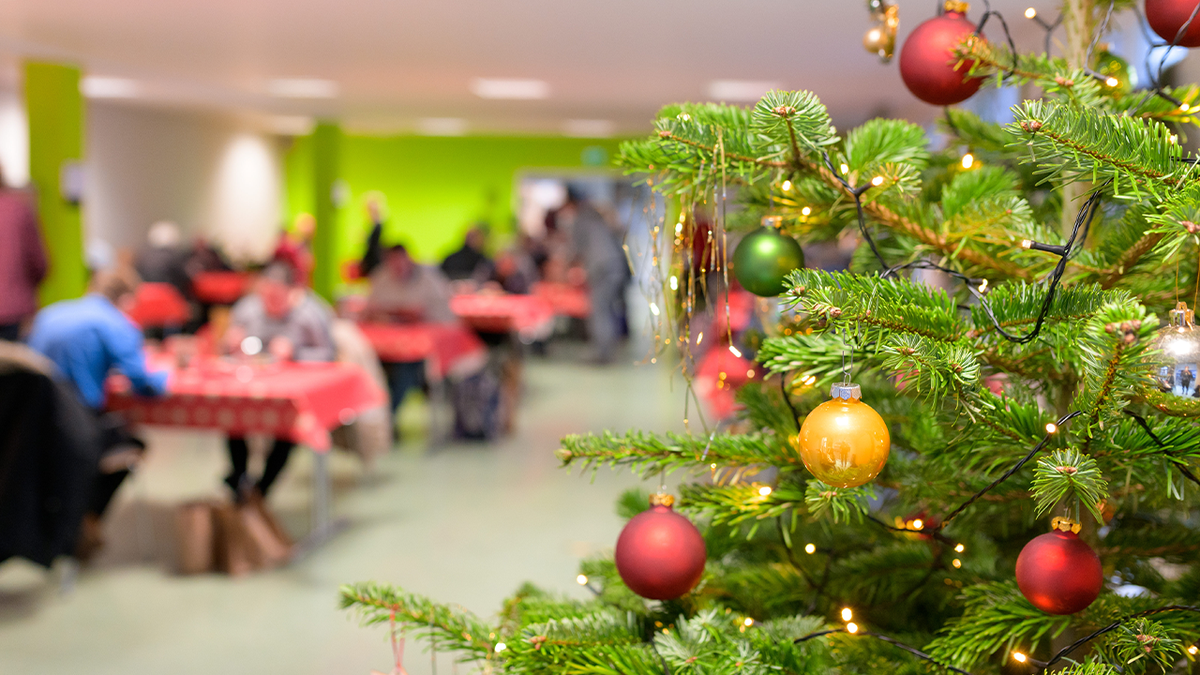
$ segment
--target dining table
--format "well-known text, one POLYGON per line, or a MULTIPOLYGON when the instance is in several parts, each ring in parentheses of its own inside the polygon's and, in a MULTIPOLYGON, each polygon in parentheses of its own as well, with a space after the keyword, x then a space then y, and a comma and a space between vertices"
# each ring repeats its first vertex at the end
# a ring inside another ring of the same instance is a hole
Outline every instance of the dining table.
POLYGON ((450 308, 453 313, 477 331, 485 333, 513 334, 526 344, 547 338, 553 333, 555 316, 554 308, 545 298, 535 295, 512 294, 488 292, 458 293, 450 299, 450 308))
POLYGON ((301 550, 319 545, 340 527, 331 517, 331 489, 328 454, 332 446, 331 432, 338 427, 352 423, 359 414, 386 404, 386 394, 363 368, 347 363, 274 362, 264 359, 236 359, 204 355, 188 358, 162 351, 148 350, 147 359, 150 369, 168 372, 167 393, 157 397, 138 396, 124 377, 115 374, 108 382, 108 410, 126 418, 132 424, 211 430, 234 436, 260 434, 292 441, 310 448, 314 452, 312 530, 302 543, 301 550))

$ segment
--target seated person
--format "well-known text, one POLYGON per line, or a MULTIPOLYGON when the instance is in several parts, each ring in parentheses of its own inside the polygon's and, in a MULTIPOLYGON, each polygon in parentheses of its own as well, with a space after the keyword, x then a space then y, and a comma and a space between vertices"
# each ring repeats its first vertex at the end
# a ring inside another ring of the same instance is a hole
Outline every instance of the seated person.
MULTIPOLYGON (((452 295, 449 282, 437 268, 418 264, 412 260, 404 246, 396 244, 387 250, 382 264, 371 276, 371 290, 367 303, 368 316, 380 316, 407 321, 446 323, 456 319, 448 304, 452 295)), ((423 384, 424 361, 384 364, 388 377, 393 413, 398 409, 409 390, 423 384)))
POLYGON ((57 302, 41 310, 35 318, 29 340, 30 347, 45 355, 54 363, 60 376, 70 384, 86 407, 96 415, 101 430, 104 449, 99 474, 94 485, 80 543, 80 557, 85 558, 101 545, 98 522, 145 445, 128 433, 121 421, 105 416, 106 393, 104 384, 111 370, 117 370, 128 378, 135 392, 142 395, 160 395, 166 392, 167 373, 148 371, 144 352, 142 332, 121 311, 132 305, 139 280, 132 270, 99 272, 92 278, 87 295, 82 298, 57 302), (128 451, 131 447, 137 449, 131 457, 128 451))
POLYGON ((492 277, 492 261, 483 253, 486 242, 487 234, 484 225, 475 225, 467 231, 462 247, 447 257, 441 264, 441 271, 452 281, 470 280, 480 283, 492 277))
POLYGON ((529 294, 532 290, 533 285, 537 280, 537 268, 531 256, 521 249, 507 249, 500 252, 496 257, 491 281, 499 285, 505 292, 513 294, 529 294))
MULTIPOLYGON (((299 285, 290 266, 277 262, 268 266, 261 274, 252 293, 238 301, 231 310, 230 325, 224 336, 227 347, 234 353, 241 353, 249 338, 257 338, 258 349, 248 350, 256 353, 262 348, 280 361, 335 361, 336 352, 330 330, 330 313, 308 290, 299 285)), ((228 446, 232 470, 226 481, 239 501, 265 497, 284 467, 295 443, 276 438, 266 461, 263 473, 255 485, 249 485, 247 477, 249 450, 244 437, 229 437, 228 446)))
POLYGON ((282 232, 271 261, 284 263, 290 267, 298 285, 308 287, 311 283, 311 276, 315 266, 315 262, 311 247, 317 224, 315 217, 310 214, 302 213, 296 217, 293 228, 289 231, 282 232))
POLYGON ((147 245, 138 251, 135 261, 136 269, 143 282, 167 283, 175 287, 185 298, 191 296, 191 282, 187 267, 189 252, 180 246, 182 239, 178 226, 168 221, 161 221, 152 225, 147 234, 147 245))

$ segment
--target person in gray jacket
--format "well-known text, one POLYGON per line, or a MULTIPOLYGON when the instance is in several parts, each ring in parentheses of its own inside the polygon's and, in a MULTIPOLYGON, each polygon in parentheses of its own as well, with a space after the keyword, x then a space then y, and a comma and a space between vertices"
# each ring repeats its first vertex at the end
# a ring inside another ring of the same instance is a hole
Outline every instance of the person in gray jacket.
MULTIPOLYGON (((281 263, 273 263, 260 275, 253 292, 232 307, 230 325, 225 335, 225 343, 231 352, 254 355, 264 350, 279 361, 329 362, 336 360, 336 350, 331 331, 331 311, 307 289, 298 285, 291 267, 281 263)), ((232 470, 226 481, 240 502, 248 498, 265 497, 286 464, 295 443, 281 439, 275 440, 259 480, 251 486, 247 476, 248 462, 248 448, 244 437, 229 437, 228 444, 232 470)))
POLYGON ((620 304, 628 278, 628 266, 621 243, 620 236, 576 186, 568 186, 567 201, 557 216, 569 224, 574 252, 581 260, 586 271, 592 309, 588 321, 589 338, 594 352, 593 359, 598 363, 609 363, 614 358, 620 335, 620 304))

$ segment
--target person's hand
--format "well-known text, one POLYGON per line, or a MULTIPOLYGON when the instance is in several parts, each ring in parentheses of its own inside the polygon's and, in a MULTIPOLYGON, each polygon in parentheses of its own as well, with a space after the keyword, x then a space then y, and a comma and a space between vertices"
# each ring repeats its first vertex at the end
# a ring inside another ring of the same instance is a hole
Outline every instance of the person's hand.
POLYGON ((283 336, 279 336, 272 339, 268 346, 268 351, 272 356, 281 361, 288 361, 292 360, 294 353, 294 343, 288 338, 283 336))

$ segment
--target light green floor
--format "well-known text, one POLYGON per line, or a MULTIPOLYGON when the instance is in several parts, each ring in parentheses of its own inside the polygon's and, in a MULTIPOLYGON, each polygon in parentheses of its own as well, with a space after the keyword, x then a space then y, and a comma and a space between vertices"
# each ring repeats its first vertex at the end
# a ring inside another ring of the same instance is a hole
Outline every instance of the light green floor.
MULTIPOLYGON (((572 363, 531 359, 526 370, 526 389, 515 435, 495 445, 452 445, 429 452, 417 439, 382 460, 372 475, 364 475, 356 459, 337 455, 334 462, 336 516, 349 517, 351 527, 307 559, 280 570, 237 579, 213 575, 184 578, 171 574, 171 508, 183 500, 215 493, 226 462, 217 436, 166 431, 150 433, 151 451, 140 474, 122 490, 109 522, 110 545, 104 556, 82 573, 73 592, 61 594, 55 577, 23 563, 0 564, 0 673, 118 675, 358 674, 390 670, 390 652, 381 629, 362 629, 336 608, 338 584, 361 580, 389 581, 489 616, 526 579, 581 598, 584 592, 574 581, 579 558, 612 547, 621 525, 612 508, 617 494, 637 479, 604 470, 593 480, 558 469, 553 451, 564 434, 634 427, 659 430, 682 428, 683 396, 678 378, 673 389, 664 368, 617 366, 602 369, 572 363)), ((271 501, 294 531, 306 528, 311 464, 307 453, 298 451, 271 501)), ((426 645, 410 643, 405 666, 414 675, 432 671, 426 645)), ((438 673, 472 672, 441 655, 438 673)), ((408 409, 406 424, 422 424, 421 410, 408 409)))

